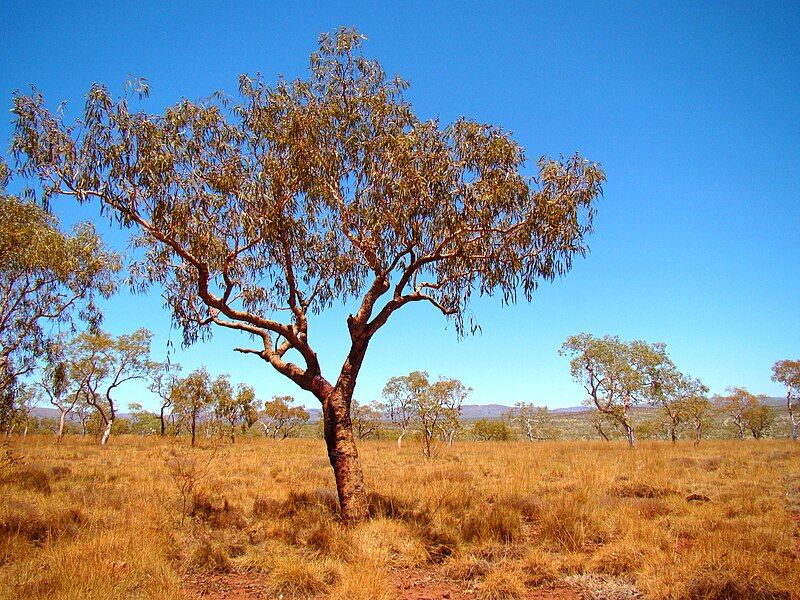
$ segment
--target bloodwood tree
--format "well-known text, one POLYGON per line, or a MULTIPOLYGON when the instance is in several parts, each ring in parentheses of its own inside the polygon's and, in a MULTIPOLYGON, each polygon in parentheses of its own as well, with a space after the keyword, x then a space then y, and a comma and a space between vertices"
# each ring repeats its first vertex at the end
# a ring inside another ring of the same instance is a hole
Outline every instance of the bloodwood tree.
POLYGON ((85 401, 85 388, 86 382, 82 379, 65 354, 70 344, 62 336, 52 347, 49 359, 42 370, 39 385, 44 392, 50 403, 58 409, 59 413, 58 425, 56 433, 58 442, 62 441, 66 424, 66 420, 71 412, 75 409, 83 396, 85 401))
POLYGON ((790 427, 790 436, 793 441, 797 441, 800 427, 800 360, 791 360, 787 359, 776 362, 772 367, 773 374, 771 380, 782 383, 786 386, 786 404, 789 417, 790 427))
POLYGON ((400 432, 397 439, 397 447, 401 448, 403 439, 416 418, 417 398, 428 384, 427 374, 418 371, 414 371, 408 375, 393 377, 388 380, 383 389, 382 394, 386 402, 388 416, 390 421, 399 428, 400 432))
POLYGON ((325 438, 345 521, 367 518, 368 504, 350 418, 350 401, 371 340, 397 310, 412 303, 427 303, 452 319, 459 334, 474 327, 466 310, 472 295, 499 295, 506 304, 522 296, 528 301, 540 283, 564 275, 587 248, 585 243, 604 178, 601 168, 578 155, 565 159, 539 159, 537 177, 525 176, 527 161, 522 147, 502 128, 462 118, 449 125, 418 118, 403 93, 409 85, 399 77, 387 77, 379 63, 362 55, 362 36, 350 28, 320 37, 319 49, 311 55, 309 78, 293 80, 240 76, 238 98, 218 94, 202 102, 182 101, 158 115, 132 109, 133 95, 116 100, 103 85, 94 85, 88 92, 85 111, 76 125, 70 125, 36 93, 14 96, 15 133, 12 146, 19 173, 39 180, 45 202, 57 196, 71 196, 82 202, 97 200, 103 213, 125 228, 133 228, 142 259, 131 270, 141 291, 158 284, 187 343, 209 337, 214 326, 238 330, 257 340, 256 346, 236 349, 260 358, 318 399, 322 407, 325 438), (310 320, 337 301, 355 306, 346 323, 350 347, 339 369, 322 370, 310 320))

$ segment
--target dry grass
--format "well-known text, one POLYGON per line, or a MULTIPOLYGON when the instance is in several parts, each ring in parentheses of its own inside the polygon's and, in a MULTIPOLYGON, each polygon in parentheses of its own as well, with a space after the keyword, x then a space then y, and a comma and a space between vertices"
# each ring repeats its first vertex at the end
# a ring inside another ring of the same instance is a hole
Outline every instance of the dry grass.
POLYGON ((534 588, 568 584, 585 598, 726 599, 800 599, 800 446, 784 441, 713 441, 699 445, 646 442, 635 452, 619 444, 580 442, 463 444, 441 449, 437 460, 423 461, 413 444, 398 451, 388 441, 361 444, 373 520, 351 528, 342 527, 335 513, 336 498, 323 444, 315 440, 238 440, 234 446, 189 450, 158 439, 118 438, 104 450, 83 439, 69 438, 57 446, 50 437, 11 441, 14 452, 25 459, 3 470, 0 479, 0 599, 181 598, 188 577, 243 573, 259 574, 269 594, 287 597, 392 598, 396 595, 392 574, 407 570, 430 573, 482 598, 517 598, 534 588), (181 472, 211 466, 183 495, 175 461, 181 461, 181 472), (693 494, 709 501, 687 501, 693 494))

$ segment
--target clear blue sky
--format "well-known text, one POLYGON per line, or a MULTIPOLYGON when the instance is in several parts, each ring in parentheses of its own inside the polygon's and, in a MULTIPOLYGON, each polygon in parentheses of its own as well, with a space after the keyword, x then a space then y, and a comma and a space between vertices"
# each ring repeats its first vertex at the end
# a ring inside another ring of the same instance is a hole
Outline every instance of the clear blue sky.
MULTIPOLYGON (((702 379, 716 393, 733 384, 777 396, 782 390, 768 379, 775 360, 800 357, 800 41, 800 2, 720 3, 374 3, 152 2, 119 3, 0 1, 0 99, 10 109, 12 92, 34 82, 54 108, 63 98, 77 109, 91 83, 98 80, 121 92, 128 73, 148 78, 152 86, 151 107, 158 110, 184 97, 197 99, 219 89, 234 92, 238 73, 304 75, 319 33, 352 24, 369 38, 365 51, 413 83, 408 94, 420 116, 451 121, 462 114, 511 129, 531 157, 579 152, 603 165, 608 178, 588 256, 564 279, 542 287, 533 303, 504 308, 490 298, 473 304, 484 334, 459 341, 444 319, 426 306, 402 311, 373 341, 355 396, 366 402, 377 397, 387 378, 417 369, 461 379, 475 390, 469 402, 510 404, 520 400, 557 407, 579 404, 583 390, 569 379, 568 361, 556 353, 566 336, 582 331, 664 342, 680 369, 702 379)), ((261 398, 289 392, 311 407, 315 402, 253 357, 243 357, 230 350, 241 341, 226 334, 175 355, 188 368, 204 365, 256 386, 261 398)), ((143 324, 157 333, 154 357, 165 355, 170 322, 158 295, 132 298, 123 292, 107 305, 107 328, 118 335, 143 324)), ((346 309, 323 314, 314 327, 325 376, 333 379, 344 352, 346 309)), ((57 210, 65 224, 80 218, 97 219, 96 207, 81 210, 65 202, 57 210)), ((9 113, 0 120, 0 138, 7 151, 11 130, 9 113)), ((123 392, 123 401, 144 400, 135 385, 123 392)), ((122 236, 111 229, 108 242, 123 248, 122 236)))

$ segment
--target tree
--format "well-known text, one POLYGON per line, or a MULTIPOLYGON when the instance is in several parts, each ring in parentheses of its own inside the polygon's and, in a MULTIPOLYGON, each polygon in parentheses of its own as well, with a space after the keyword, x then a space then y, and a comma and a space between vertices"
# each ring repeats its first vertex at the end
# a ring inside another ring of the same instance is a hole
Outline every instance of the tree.
POLYGON ((507 441, 512 439, 512 433, 508 426, 505 422, 496 420, 490 420, 486 418, 480 418, 473 424, 472 433, 476 440, 487 441, 507 441))
POLYGON ((790 427, 790 436, 793 441, 797 441, 800 428, 800 419, 797 415, 800 411, 800 360, 791 360, 787 359, 776 362, 772 368, 772 381, 779 382, 786 386, 786 404, 789 417, 790 427))
POLYGON ((97 296, 108 297, 115 291, 114 275, 120 266, 118 257, 104 248, 93 227, 84 223, 75 226, 71 235, 60 231, 55 217, 37 205, 6 194, 5 187, 8 180, 8 168, 0 160, 0 404, 0 427, 12 408, 16 381, 34 371, 42 358, 48 355, 52 341, 50 334, 53 325, 72 326, 76 316, 97 327, 102 316, 94 303, 97 296))
POLYGON ((153 412, 147 410, 139 403, 128 404, 128 408, 131 415, 130 424, 130 432, 145 436, 153 434, 159 430, 161 423, 160 417, 153 412))
POLYGON ((671 365, 656 379, 659 383, 652 395, 656 403, 660 405, 667 424, 669 438, 673 443, 677 442, 679 428, 691 419, 692 400, 705 395, 709 389, 698 380, 686 376, 679 372, 671 365))
POLYGON ((767 405, 765 396, 759 396, 748 402, 742 414, 745 426, 749 431, 755 440, 762 439, 770 430, 775 420, 775 411, 771 406, 767 405))
POLYGON ((458 379, 440 379, 432 384, 428 382, 428 374, 424 372, 415 372, 410 375, 416 377, 422 376, 422 383, 413 399, 415 403, 415 414, 421 430, 423 441, 423 454, 427 459, 432 457, 432 441, 439 431, 443 430, 459 419, 462 402, 472 390, 466 387, 458 379))
POLYGON ((648 399, 647 394, 654 388, 646 378, 663 354, 663 344, 648 345, 644 341, 624 342, 614 335, 597 338, 585 333, 567 338, 560 351, 561 355, 573 355, 569 368, 573 379, 582 384, 589 395, 587 404, 592 405, 623 430, 630 446, 635 448, 636 440, 629 413, 633 405, 641 403, 648 399))
MULTIPOLYGON (((325 438, 345 521, 367 518, 368 504, 350 417, 351 399, 370 341, 396 311, 409 304, 426 302, 454 320, 459 335, 472 327, 464 319, 473 292, 514 302, 519 294, 529 301, 539 284, 567 273, 575 255, 583 255, 604 176, 600 168, 577 155, 565 160, 541 159, 536 180, 521 174, 527 162, 522 148, 503 129, 462 118, 447 126, 418 119, 403 94, 408 84, 398 77, 388 79, 379 63, 362 56, 362 35, 343 28, 333 35, 321 35, 319 49, 311 55, 310 79, 270 84, 257 77, 240 76, 238 100, 219 94, 198 104, 185 100, 156 116, 130 109, 133 98, 114 99, 104 86, 95 84, 89 92, 80 127, 71 127, 47 108, 40 94, 14 96, 15 133, 12 148, 20 174, 41 180, 44 200, 63 195, 99 202, 103 211, 124 227, 134 227, 143 259, 132 269, 141 290, 159 285, 187 344, 211 335, 213 325, 252 335, 258 345, 237 350, 258 357, 318 399, 322 407, 325 438), (331 379, 318 360, 309 320, 338 301, 353 302, 355 310, 346 320, 350 345, 343 363, 331 379)), ((145 95, 147 87, 138 81, 131 89, 145 95)))
POLYGON ((255 390, 250 386, 239 384, 234 392, 227 375, 219 375, 212 384, 211 392, 217 417, 228 425, 230 441, 235 444, 235 431, 239 426, 244 432, 253 425, 258 418, 258 403, 255 397, 255 390))
POLYGON ((698 445, 703 437, 703 432, 712 424, 712 416, 714 412, 714 406, 706 396, 698 394, 686 398, 683 402, 685 412, 694 429, 695 435, 694 445, 698 445))
POLYGON ((58 442, 62 442, 67 417, 77 406, 82 396, 85 396, 85 382, 79 376, 64 354, 67 346, 62 339, 55 347, 50 359, 42 371, 40 385, 51 404, 59 410, 59 418, 56 433, 58 442))
POLYGON ((505 413, 505 418, 511 423, 520 427, 530 442, 531 441, 546 439, 554 437, 551 425, 552 421, 551 415, 549 409, 545 406, 535 406, 531 403, 517 402, 514 407, 505 413))
POLYGON ((733 424, 736 428, 736 434, 739 439, 744 439, 747 428, 747 422, 745 417, 745 413, 748 407, 757 404, 758 400, 754 395, 743 388, 737 387, 728 388, 729 396, 716 396, 714 402, 718 410, 725 415, 727 421, 733 424))
POLYGON ((197 425, 199 419, 212 403, 210 376, 205 367, 201 367, 178 381, 174 394, 174 409, 189 426, 191 437, 191 446, 195 448, 197 425))
POLYGON ((151 381, 148 389, 159 397, 160 401, 160 410, 159 414, 160 424, 160 435, 164 436, 166 432, 166 410, 174 405, 174 394, 179 378, 179 374, 182 368, 180 364, 174 363, 170 363, 168 359, 165 363, 156 364, 151 374, 151 381))
POLYGON ((417 398, 428 384, 427 374, 417 371, 406 376, 402 376, 390 378, 384 386, 382 394, 387 403, 387 410, 390 421, 399 428, 400 432, 397 441, 398 448, 402 446, 402 441, 416 417, 417 398))
POLYGON ((375 401, 366 405, 362 405, 353 399, 351 405, 351 418, 354 428, 356 436, 359 440, 365 440, 372 436, 378 436, 383 416, 382 406, 375 401))
POLYGON ((288 438, 293 431, 299 426, 307 422, 310 417, 309 412, 303 406, 292 406, 295 400, 292 396, 275 396, 272 400, 264 403, 264 408, 261 414, 261 418, 260 422, 264 431, 264 435, 268 435, 274 439, 280 437, 284 439, 288 438))
POLYGON ((116 403, 113 395, 119 386, 129 381, 149 378, 157 364, 149 360, 152 333, 146 329, 140 328, 133 333, 115 338, 104 331, 82 333, 75 339, 71 349, 71 361, 76 372, 75 377, 83 383, 87 403, 97 411, 104 427, 100 442, 102 446, 107 444, 116 418, 116 403))

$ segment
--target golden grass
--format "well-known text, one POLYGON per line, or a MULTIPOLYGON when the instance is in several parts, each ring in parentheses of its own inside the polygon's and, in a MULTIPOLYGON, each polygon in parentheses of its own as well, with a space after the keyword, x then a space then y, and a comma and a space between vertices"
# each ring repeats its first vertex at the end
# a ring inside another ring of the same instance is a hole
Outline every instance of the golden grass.
POLYGON ((407 570, 430 573, 459 589, 470 589, 481 598, 516 598, 533 588, 567 584, 584 596, 629 597, 635 593, 654 599, 800 599, 800 445, 784 441, 709 441, 695 447, 688 443, 645 442, 634 452, 617 443, 571 442, 462 443, 440 450, 437 460, 425 461, 412 443, 398 451, 391 442, 367 442, 360 445, 373 519, 348 529, 336 517, 332 476, 322 441, 243 439, 232 445, 191 450, 168 439, 115 438, 107 449, 73 436, 57 446, 51 438, 35 436, 11 442, 23 462, 3 469, 0 485, 0 599, 181 598, 188 579, 222 573, 259 573, 269 593, 286 597, 395 598, 394 574, 407 570), (180 494, 179 483, 194 478, 190 494, 180 494))

